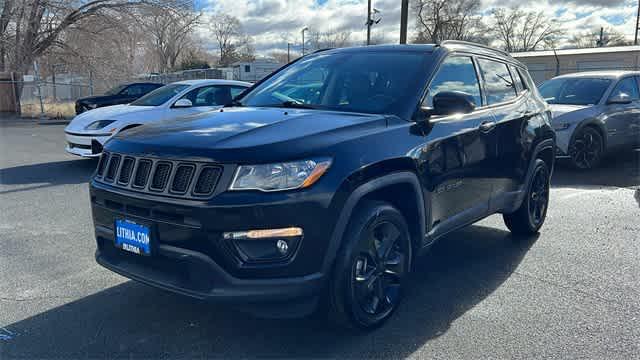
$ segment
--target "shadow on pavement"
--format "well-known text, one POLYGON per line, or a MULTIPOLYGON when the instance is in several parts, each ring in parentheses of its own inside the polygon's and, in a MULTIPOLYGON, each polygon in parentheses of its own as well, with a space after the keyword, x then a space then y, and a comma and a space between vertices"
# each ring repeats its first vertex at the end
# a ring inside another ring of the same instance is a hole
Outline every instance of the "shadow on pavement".
POLYGON ((8 168, 0 169, 0 185, 41 185, 37 187, 44 187, 56 185, 73 184, 85 183, 89 181, 90 177, 97 165, 97 160, 93 159, 77 159, 71 160, 25 165, 8 168))
POLYGON ((552 186, 557 187, 566 187, 585 188, 606 186, 621 187, 631 187, 640 185, 640 149, 629 151, 622 151, 618 153, 607 156, 598 168, 587 171, 580 171, 571 168, 568 161, 563 159, 558 160, 552 179, 552 186))
POLYGON ((507 231, 479 226, 471 226, 442 239, 431 251, 420 259, 404 302, 392 319, 382 328, 367 334, 354 334, 336 330, 325 325, 324 321, 316 319, 282 320, 270 320, 258 319, 217 306, 160 291, 130 281, 15 323, 5 327, 16 336, 6 341, 0 341, 0 358, 81 357, 209 358, 250 357, 347 357, 351 358, 394 357, 407 357, 428 342, 446 332, 453 321, 475 306, 499 287, 511 275, 534 242, 535 238, 515 240, 507 231))

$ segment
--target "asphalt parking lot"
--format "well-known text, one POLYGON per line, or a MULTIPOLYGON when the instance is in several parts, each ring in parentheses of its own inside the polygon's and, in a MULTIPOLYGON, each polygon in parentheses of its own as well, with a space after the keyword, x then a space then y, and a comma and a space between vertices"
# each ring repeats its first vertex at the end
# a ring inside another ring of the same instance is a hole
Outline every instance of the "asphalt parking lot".
POLYGON ((327 328, 321 320, 265 320, 158 290, 128 280, 99 267, 92 258, 95 248, 89 207, 87 182, 96 162, 65 155, 62 125, 41 125, 28 121, 0 121, 0 358, 233 358, 237 357, 340 358, 558 358, 623 359, 640 358, 640 189, 640 150, 613 156, 598 170, 588 173, 577 173, 560 164, 554 175, 548 220, 538 237, 514 241, 497 215, 442 239, 419 263, 404 303, 388 324, 370 334, 354 335, 327 328))

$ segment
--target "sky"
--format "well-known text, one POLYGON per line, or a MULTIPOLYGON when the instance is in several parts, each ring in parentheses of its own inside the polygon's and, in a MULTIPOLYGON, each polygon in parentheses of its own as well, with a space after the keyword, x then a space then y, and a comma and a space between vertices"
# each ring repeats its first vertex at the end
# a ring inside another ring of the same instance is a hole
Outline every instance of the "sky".
MULTIPOLYGON (((208 20, 213 13, 220 12, 235 16, 242 22, 245 32, 254 38, 257 55, 266 55, 275 50, 286 50, 287 42, 294 43, 294 49, 299 49, 301 41, 301 29, 306 27, 315 32, 351 31, 350 41, 363 43, 366 36, 365 20, 366 22, 367 0, 194 0, 196 8, 204 12, 204 20, 198 31, 202 46, 207 49, 215 49, 214 41, 206 25, 208 20)), ((519 7, 526 10, 543 11, 559 21, 566 31, 566 37, 600 27, 613 28, 633 39, 638 4, 638 0, 536 0, 532 1, 512 0, 482 0, 481 14, 489 14, 492 9, 498 6, 519 7)), ((372 28, 372 37, 387 43, 396 43, 399 36, 400 0, 372 0, 374 8, 380 11, 383 20, 372 28)), ((410 13, 409 24, 409 37, 412 37, 412 28, 415 21, 410 13)), ((566 40, 561 45, 566 45, 566 40)))

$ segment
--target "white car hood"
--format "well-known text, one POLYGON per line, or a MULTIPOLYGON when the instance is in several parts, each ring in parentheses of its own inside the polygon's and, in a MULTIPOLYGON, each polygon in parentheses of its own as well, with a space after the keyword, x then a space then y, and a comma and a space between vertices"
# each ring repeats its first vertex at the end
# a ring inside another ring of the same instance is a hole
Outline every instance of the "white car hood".
POLYGON ((158 107, 148 106, 116 105, 113 105, 88 111, 76 116, 65 129, 65 131, 78 132, 84 132, 85 127, 94 122, 100 120, 123 120, 124 116, 155 110, 158 107))

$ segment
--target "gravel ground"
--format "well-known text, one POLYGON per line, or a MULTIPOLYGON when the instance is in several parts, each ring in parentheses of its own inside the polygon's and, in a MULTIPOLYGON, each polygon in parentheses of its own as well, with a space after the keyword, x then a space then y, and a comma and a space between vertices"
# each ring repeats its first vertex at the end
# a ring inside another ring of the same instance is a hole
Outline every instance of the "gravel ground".
POLYGON ((42 125, 22 120, 0 122, 0 359, 21 358, 226 358, 244 357, 345 358, 407 358, 470 359, 493 358, 625 359, 640 358, 640 178, 640 151, 630 152, 611 157, 600 170, 579 174, 560 164, 554 176, 548 220, 537 238, 514 241, 497 215, 446 237, 420 260, 405 299, 394 318, 379 330, 360 336, 333 330, 318 320, 264 320, 141 285, 100 268, 92 258, 95 248, 89 207, 87 182, 96 162, 65 155, 62 125, 42 125))

